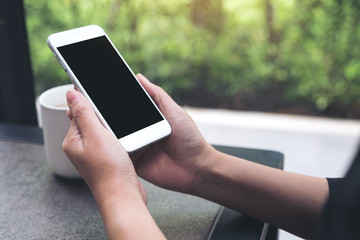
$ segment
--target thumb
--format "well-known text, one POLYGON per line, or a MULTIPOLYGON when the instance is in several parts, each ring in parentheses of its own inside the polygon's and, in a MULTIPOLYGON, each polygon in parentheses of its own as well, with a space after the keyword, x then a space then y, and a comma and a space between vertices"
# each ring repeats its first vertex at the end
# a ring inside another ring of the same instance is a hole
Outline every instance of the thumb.
POLYGON ((140 82, 150 96, 154 101, 164 115, 169 120, 172 118, 177 118, 176 114, 183 111, 183 110, 166 92, 160 87, 152 83, 145 77, 141 74, 137 74, 137 77, 140 82))
POLYGON ((85 140, 86 136, 92 134, 97 133, 99 128, 102 129, 103 127, 96 115, 90 104, 81 93, 76 90, 71 89, 66 94, 68 104, 73 121, 75 121, 80 133, 85 140))

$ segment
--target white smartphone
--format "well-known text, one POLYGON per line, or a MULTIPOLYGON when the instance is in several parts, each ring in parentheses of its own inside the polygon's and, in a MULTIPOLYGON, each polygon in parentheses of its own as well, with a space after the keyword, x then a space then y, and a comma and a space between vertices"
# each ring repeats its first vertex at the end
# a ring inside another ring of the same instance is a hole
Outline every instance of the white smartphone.
POLYGON ((66 72, 77 89, 79 89, 91 104, 103 125, 117 137, 127 152, 131 153, 149 144, 159 140, 167 136, 171 133, 171 127, 168 122, 137 79, 134 74, 101 27, 94 25, 87 26, 53 34, 48 37, 48 45, 66 72))

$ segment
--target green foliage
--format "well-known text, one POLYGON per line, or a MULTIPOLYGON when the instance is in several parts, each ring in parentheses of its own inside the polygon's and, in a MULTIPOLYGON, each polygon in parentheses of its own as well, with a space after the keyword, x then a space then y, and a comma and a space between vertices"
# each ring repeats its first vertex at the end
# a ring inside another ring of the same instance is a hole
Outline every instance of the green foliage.
POLYGON ((284 101, 301 101, 315 106, 320 110, 325 110, 330 106, 336 104, 349 108, 360 105, 360 26, 360 3, 356 0, 346 1, 308 0, 255 0, 251 1, 239 0, 179 0, 175 1, 123 0, 67 0, 55 1, 39 0, 35 1, 25 0, 29 36, 37 93, 51 86, 66 83, 68 79, 46 45, 46 38, 51 33, 90 24, 96 24, 103 27, 134 71, 143 73, 153 81, 162 86, 180 102, 184 102, 183 93, 205 92, 209 95, 224 96, 232 98, 246 94, 256 96, 276 86, 284 101))

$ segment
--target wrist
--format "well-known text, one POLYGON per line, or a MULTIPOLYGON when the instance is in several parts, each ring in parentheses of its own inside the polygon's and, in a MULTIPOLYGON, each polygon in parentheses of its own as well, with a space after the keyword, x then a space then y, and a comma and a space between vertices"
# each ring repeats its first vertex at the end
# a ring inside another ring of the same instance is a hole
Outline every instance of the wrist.
POLYGON ((139 184, 137 183, 130 183, 124 184, 124 182, 120 180, 114 180, 107 184, 107 182, 100 183, 95 187, 91 189, 97 203, 99 207, 104 206, 113 205, 113 202, 120 206, 120 205, 129 206, 132 204, 136 205, 141 204, 147 205, 146 204, 142 197, 139 184))
POLYGON ((154 236, 153 238, 159 239, 162 234, 153 220, 140 194, 133 191, 129 191, 118 191, 106 197, 99 197, 96 199, 106 230, 109 239, 144 239, 148 236, 154 236), (141 233, 137 230, 140 228, 142 229, 141 233))
POLYGON ((205 184, 207 184, 207 183, 209 179, 213 179, 215 178, 217 173, 216 169, 218 169, 220 164, 219 159, 221 159, 220 155, 221 153, 219 152, 214 148, 210 145, 209 145, 206 151, 204 151, 199 162, 203 163, 196 174, 195 173, 194 181, 191 188, 189 192, 189 194, 197 196, 202 197, 205 184))
POLYGON ((232 198, 228 198, 233 195, 234 199, 236 194, 241 194, 242 190, 241 189, 244 185, 243 179, 249 178, 246 175, 248 167, 248 162, 238 158, 233 157, 224 153, 218 151, 214 149, 207 159, 207 167, 203 168, 202 173, 198 175, 196 183, 194 186, 192 194, 199 197, 224 205, 232 206, 232 198))

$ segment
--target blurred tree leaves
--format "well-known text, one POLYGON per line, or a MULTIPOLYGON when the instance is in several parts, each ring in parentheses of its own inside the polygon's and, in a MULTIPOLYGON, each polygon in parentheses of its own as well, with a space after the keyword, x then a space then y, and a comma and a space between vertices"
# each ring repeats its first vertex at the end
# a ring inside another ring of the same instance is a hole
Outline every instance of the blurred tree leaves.
POLYGON ((360 26, 360 0, 338 1, 316 0, 255 0, 251 1, 239 0, 182 0, 172 1, 160 0, 156 1, 142 0, 61 0, 57 1, 37 0, 25 0, 28 27, 37 94, 52 86, 69 82, 66 76, 46 46, 46 39, 51 33, 85 25, 96 24, 102 26, 134 71, 143 73, 153 81, 165 88, 180 104, 192 104, 213 107, 246 108, 243 102, 245 97, 250 97, 254 103, 260 105, 271 101, 262 98, 266 96, 276 98, 284 104, 288 102, 304 104, 325 112, 333 106, 345 109, 342 114, 352 117, 359 116, 360 102, 360 26))

